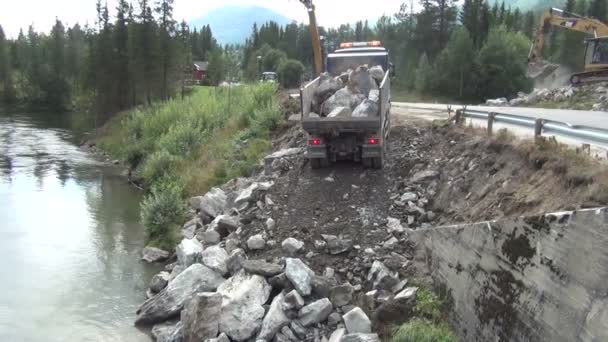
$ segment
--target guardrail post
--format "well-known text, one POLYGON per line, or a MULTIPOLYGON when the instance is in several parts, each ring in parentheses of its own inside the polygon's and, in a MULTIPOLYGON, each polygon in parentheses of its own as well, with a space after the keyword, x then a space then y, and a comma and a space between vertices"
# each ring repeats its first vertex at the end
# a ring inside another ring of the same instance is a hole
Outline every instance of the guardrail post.
POLYGON ((455 111, 454 121, 456 125, 460 125, 459 124, 461 120, 463 115, 463 110, 461 109, 459 109, 455 111))
POLYGON ((487 130, 487 134, 488 136, 492 136, 493 132, 493 124, 495 120, 496 113, 492 112, 491 112, 489 113, 488 114, 487 130))
POLYGON ((534 134, 535 140, 542 136, 542 132, 544 124, 544 120, 542 119, 536 119, 535 121, 534 134))

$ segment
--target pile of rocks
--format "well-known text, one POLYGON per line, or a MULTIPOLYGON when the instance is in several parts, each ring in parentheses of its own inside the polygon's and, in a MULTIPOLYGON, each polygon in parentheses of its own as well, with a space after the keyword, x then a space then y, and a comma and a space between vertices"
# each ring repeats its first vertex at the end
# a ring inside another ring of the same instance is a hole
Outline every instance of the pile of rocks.
POLYGON ((573 86, 569 85, 564 87, 535 89, 530 93, 519 92, 516 97, 510 100, 506 98, 488 99, 485 104, 491 106, 523 106, 532 105, 542 102, 553 102, 563 104, 559 107, 566 109, 572 107, 570 102, 577 109, 600 110, 606 110, 608 107, 608 83, 599 83, 580 86, 573 86), (576 101, 569 101, 577 94, 576 101))
POLYGON ((384 76, 384 69, 380 66, 376 66, 369 68, 368 65, 362 65, 353 70, 349 70, 338 76, 333 77, 327 73, 320 74, 320 83, 313 96, 312 112, 310 113, 310 117, 361 117, 378 116, 380 96, 379 88, 384 76))
MULTIPOLYGON (((192 216, 182 229, 183 238, 173 254, 146 247, 145 254, 148 261, 170 260, 164 270, 152 278, 147 294, 148 298, 137 311, 136 325, 153 325, 152 332, 157 341, 325 341, 337 342, 379 341, 380 337, 373 330, 374 325, 408 320, 414 310, 417 287, 407 287, 408 282, 397 270, 409 261, 390 247, 386 248, 387 256, 376 254, 377 248, 362 248, 346 237, 325 234, 312 246, 292 236, 278 242, 272 239, 271 231, 289 231, 286 227, 281 228, 268 213, 276 205, 268 193, 274 186, 276 179, 303 158, 303 150, 286 149, 269 155, 266 159, 266 172, 248 179, 240 178, 189 200, 192 216), (344 257, 344 269, 326 268, 320 272, 315 273, 310 254, 324 253, 329 257, 344 257), (262 231, 252 229, 251 220, 265 222, 262 231), (349 251, 359 251, 365 257, 347 258, 349 251)), ((395 229, 388 235, 403 237, 408 233, 391 219, 388 229, 395 229)))

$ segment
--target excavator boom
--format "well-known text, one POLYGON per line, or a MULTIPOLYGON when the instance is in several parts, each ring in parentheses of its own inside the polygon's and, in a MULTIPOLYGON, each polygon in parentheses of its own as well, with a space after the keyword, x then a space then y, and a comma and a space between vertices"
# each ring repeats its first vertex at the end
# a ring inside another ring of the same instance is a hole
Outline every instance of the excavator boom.
POLYGON ((301 3, 304 4, 308 11, 309 19, 309 29, 312 43, 315 73, 316 76, 320 75, 323 71, 323 65, 321 47, 321 43, 317 23, 315 11, 315 7, 311 0, 300 0, 301 3))

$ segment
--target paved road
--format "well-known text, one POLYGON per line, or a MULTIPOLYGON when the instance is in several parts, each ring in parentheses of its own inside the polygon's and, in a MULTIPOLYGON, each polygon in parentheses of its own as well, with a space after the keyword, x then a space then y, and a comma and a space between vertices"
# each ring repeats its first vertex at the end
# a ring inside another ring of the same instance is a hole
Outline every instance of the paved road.
MULTIPOLYGON (((571 110, 550 109, 542 108, 514 107, 471 106, 467 106, 467 108, 473 110, 492 111, 501 113, 519 115, 558 121, 567 123, 573 126, 583 126, 608 129, 608 112, 593 111, 571 110)), ((442 112, 446 112, 447 104, 410 103, 400 102, 393 102, 391 106, 399 108, 410 108, 415 109, 428 110, 429 115, 445 116, 442 112)), ((455 110, 463 106, 458 105, 452 105, 452 109, 455 110)))

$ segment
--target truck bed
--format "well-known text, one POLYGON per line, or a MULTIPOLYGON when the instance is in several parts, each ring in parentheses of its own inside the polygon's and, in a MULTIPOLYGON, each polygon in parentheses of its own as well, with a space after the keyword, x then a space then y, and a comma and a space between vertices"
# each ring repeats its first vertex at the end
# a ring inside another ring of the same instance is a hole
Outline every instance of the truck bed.
POLYGON ((304 86, 300 91, 301 109, 302 109, 301 116, 302 126, 305 131, 312 134, 334 132, 373 132, 381 130, 386 117, 390 99, 390 80, 387 72, 379 88, 380 92, 380 102, 378 115, 373 117, 338 117, 334 118, 320 117, 309 117, 311 110, 314 93, 320 82, 319 77, 304 86))

